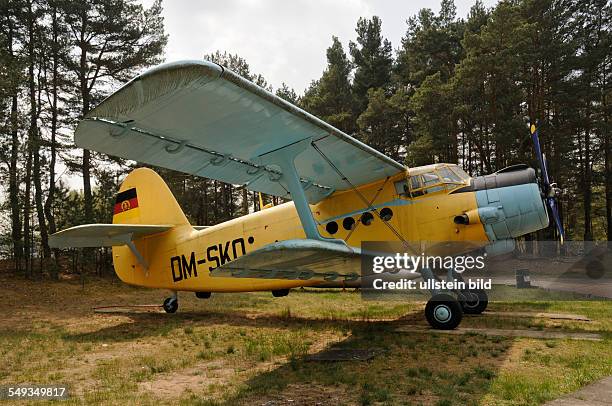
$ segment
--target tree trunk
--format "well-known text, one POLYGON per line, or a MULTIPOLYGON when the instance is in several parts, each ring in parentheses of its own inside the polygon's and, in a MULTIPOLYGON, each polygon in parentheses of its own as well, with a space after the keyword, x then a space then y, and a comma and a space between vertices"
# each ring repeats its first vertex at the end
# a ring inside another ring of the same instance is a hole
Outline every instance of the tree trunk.
POLYGON ((214 196, 213 209, 214 220, 213 220, 215 224, 219 223, 219 202, 218 187, 218 183, 217 181, 213 181, 214 196))
MULTIPOLYGON (((11 235, 13 243, 13 253, 16 272, 21 270, 23 254, 23 242, 21 218, 19 199, 18 159, 19 155, 18 118, 18 102, 17 87, 11 88, 14 93, 11 98, 10 122, 11 124, 11 149, 9 167, 9 197, 11 212, 11 220, 12 224, 11 235)), ((13 58, 13 33, 12 20, 7 17, 8 35, 7 39, 9 55, 13 58)))
POLYGON ((35 202, 40 235, 44 258, 50 257, 50 250, 48 244, 48 237, 43 207, 42 198, 40 155, 40 136, 38 126, 38 109, 35 79, 35 65, 37 57, 35 47, 35 31, 34 33, 35 18, 31 3, 30 1, 28 11, 28 63, 30 110, 29 146, 33 160, 33 179, 35 191, 35 202))
POLYGON ((52 65, 51 102, 51 122, 50 137, 51 135, 49 174, 49 180, 48 195, 44 207, 45 215, 47 219, 50 234, 57 232, 53 210, 52 211, 55 194, 55 171, 57 148, 56 142, 58 118, 58 38, 57 11, 54 6, 52 17, 53 45, 52 57, 53 59, 52 65))
POLYGON ((84 200, 84 209, 85 219, 86 223, 93 223, 93 201, 91 189, 90 167, 91 169, 90 151, 86 149, 83 150, 82 167, 83 186, 84 200))
MULTIPOLYGON (((81 52, 80 57, 80 87, 82 102, 82 118, 90 111, 90 90, 88 84, 87 46, 85 36, 87 28, 87 15, 84 10, 82 17, 82 27, 80 39, 80 48, 81 52)), ((93 222, 93 201, 91 187, 91 178, 90 174, 91 168, 91 156, 89 150, 83 149, 82 168, 83 185, 84 201, 84 208, 85 220, 88 224, 93 222)))
POLYGON ((28 140, 26 167, 26 173, 24 181, 25 185, 24 207, 23 211, 24 227, 24 245, 25 271, 26 277, 30 277, 32 268, 31 265, 31 251, 32 249, 30 235, 30 226, 31 228, 30 219, 31 197, 31 177, 32 157, 31 140, 28 140))
POLYGON ((584 167, 583 190, 584 228, 584 241, 593 241, 592 226, 592 175, 591 158, 590 147, 591 149, 590 128, 585 129, 584 142, 584 167))
POLYGON ((208 188, 208 180, 204 179, 203 193, 204 193, 203 197, 204 201, 204 212, 203 225, 207 226, 210 225, 209 222, 209 209, 208 188))
POLYGON ((607 222, 606 233, 608 241, 612 241, 612 155, 610 139, 609 116, 606 93, 606 81, 607 75, 604 67, 603 76, 602 106, 603 114, 604 160, 605 160, 604 166, 605 172, 604 176, 606 204, 606 218, 607 222))
POLYGON ((608 131, 607 119, 603 130, 607 132, 604 136, 605 171, 605 192, 606 200, 607 238, 608 241, 612 241, 612 156, 610 140, 610 135, 608 131))
POLYGON ((9 197, 11 209, 12 229, 11 235, 13 242, 15 269, 20 272, 23 255, 23 242, 19 196, 18 170, 17 167, 19 151, 18 122, 18 110, 17 95, 12 96, 11 113, 11 152, 9 170, 9 197))
POLYGON ((242 196, 242 209, 243 215, 247 215, 249 213, 248 204, 248 190, 244 186, 242 190, 243 191, 242 196))

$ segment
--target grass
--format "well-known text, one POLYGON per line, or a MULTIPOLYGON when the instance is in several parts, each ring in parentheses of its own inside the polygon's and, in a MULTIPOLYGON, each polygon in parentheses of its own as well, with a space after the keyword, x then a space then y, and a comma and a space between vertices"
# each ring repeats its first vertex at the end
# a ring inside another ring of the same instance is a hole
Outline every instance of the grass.
POLYGON ((288 297, 274 299, 270 293, 216 294, 209 300, 198 300, 191 294, 181 293, 178 314, 145 313, 94 314, 91 306, 162 303, 163 292, 130 287, 111 280, 90 280, 84 287, 74 282, 31 282, 0 275, 0 292, 9 310, 0 321, 0 385, 29 382, 38 384, 69 383, 72 395, 67 404, 155 404, 214 405, 259 404, 290 399, 296 404, 394 405, 399 404, 446 405, 473 404, 540 404, 612 374, 612 305, 608 302, 542 302, 524 301, 490 304, 493 311, 528 311, 582 314, 594 320, 589 322, 496 316, 464 317, 463 327, 526 328, 601 333, 605 341, 542 340, 484 336, 477 334, 455 336, 423 333, 401 333, 394 330, 401 324, 426 324, 422 315, 423 303, 390 301, 364 301, 358 293, 304 290, 293 290, 288 297), (379 355, 366 362, 325 363, 306 361, 305 355, 331 348, 377 349, 379 355))

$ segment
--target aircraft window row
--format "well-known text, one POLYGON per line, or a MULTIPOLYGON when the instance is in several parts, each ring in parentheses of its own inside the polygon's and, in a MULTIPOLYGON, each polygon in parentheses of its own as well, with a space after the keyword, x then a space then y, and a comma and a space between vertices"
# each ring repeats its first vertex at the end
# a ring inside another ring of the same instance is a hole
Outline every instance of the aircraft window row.
MULTIPOLYGON (((342 220, 342 225, 345 230, 349 231, 354 229, 356 225, 356 220, 352 217, 347 217, 342 220)), ((369 212, 364 212, 360 218, 360 222, 366 226, 371 225, 374 219, 373 213, 369 212)), ((326 224, 325 228, 328 233, 333 235, 338 232, 339 228, 337 221, 331 221, 326 224)), ((385 221, 389 221, 393 216, 393 212, 390 208, 384 207, 380 212, 380 217, 385 221)))

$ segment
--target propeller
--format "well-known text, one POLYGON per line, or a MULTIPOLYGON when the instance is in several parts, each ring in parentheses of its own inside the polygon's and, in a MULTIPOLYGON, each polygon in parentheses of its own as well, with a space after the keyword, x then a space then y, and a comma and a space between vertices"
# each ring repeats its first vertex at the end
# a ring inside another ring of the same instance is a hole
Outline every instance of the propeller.
POLYGON ((543 199, 549 211, 551 217, 553 217, 556 227, 560 237, 561 243, 563 243, 565 236, 557 206, 557 198, 561 193, 561 189, 557 187, 557 183, 551 183, 549 178, 546 158, 541 149, 538 132, 537 123, 532 125, 531 123, 530 130, 535 149, 536 154, 538 158, 542 180, 543 199))

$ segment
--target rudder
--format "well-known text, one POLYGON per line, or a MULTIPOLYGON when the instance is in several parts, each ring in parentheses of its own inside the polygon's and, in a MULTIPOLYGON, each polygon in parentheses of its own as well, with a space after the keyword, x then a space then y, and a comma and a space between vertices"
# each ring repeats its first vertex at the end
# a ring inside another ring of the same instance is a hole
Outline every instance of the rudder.
POLYGON ((189 223, 186 217, 172 193, 162 178, 154 171, 148 168, 137 168, 127 176, 121 185, 114 204, 113 213, 113 224, 153 224, 188 225, 189 223))

